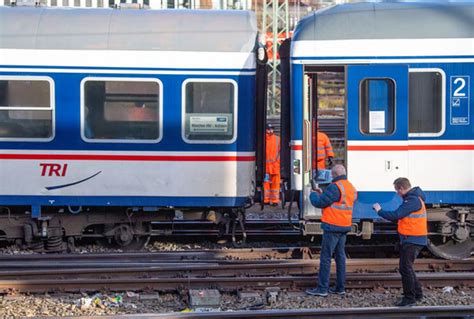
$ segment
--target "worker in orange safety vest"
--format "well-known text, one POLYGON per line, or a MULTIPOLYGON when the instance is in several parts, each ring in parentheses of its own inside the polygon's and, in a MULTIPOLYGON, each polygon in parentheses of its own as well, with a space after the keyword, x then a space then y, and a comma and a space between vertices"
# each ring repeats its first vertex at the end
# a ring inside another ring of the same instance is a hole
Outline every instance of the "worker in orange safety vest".
POLYGON ((418 301, 422 300, 423 294, 421 286, 413 269, 413 263, 420 252, 427 243, 427 236, 428 232, 427 225, 427 214, 425 204, 425 193, 418 187, 412 187, 410 182, 407 178, 401 177, 394 180, 394 187, 396 192, 403 200, 401 204, 396 210, 392 211, 382 209, 379 203, 374 203, 373 208, 380 217, 397 223, 400 240, 400 254, 399 271, 402 277, 403 297, 400 301, 395 304, 398 306, 413 306, 418 301))
MULTIPOLYGON (((333 166, 333 160, 334 154, 332 146, 330 140, 327 135, 323 132, 319 131, 319 121, 316 128, 318 128, 316 142, 317 142, 316 147, 316 151, 313 157, 313 169, 316 165, 318 170, 326 169, 326 159, 328 162, 329 166, 333 166)), ((313 146, 315 141, 313 135, 313 146)))
POLYGON ((345 246, 347 234, 351 230, 352 222, 352 214, 354 203, 357 198, 357 192, 354 186, 347 179, 345 166, 338 164, 331 168, 332 181, 330 185, 323 191, 317 187, 310 195, 311 204, 316 207, 322 209, 321 227, 323 231, 320 256, 320 267, 318 275, 318 284, 316 288, 306 290, 306 293, 314 296, 325 297, 331 294, 345 295, 346 260, 345 251, 345 246), (336 284, 334 288, 329 288, 330 277, 331 259, 333 255, 336 263, 336 284))
POLYGON ((280 182, 280 137, 275 134, 272 125, 268 123, 266 131, 266 156, 265 177, 263 185, 264 187, 264 204, 269 204, 275 206, 277 206, 279 202, 280 182))

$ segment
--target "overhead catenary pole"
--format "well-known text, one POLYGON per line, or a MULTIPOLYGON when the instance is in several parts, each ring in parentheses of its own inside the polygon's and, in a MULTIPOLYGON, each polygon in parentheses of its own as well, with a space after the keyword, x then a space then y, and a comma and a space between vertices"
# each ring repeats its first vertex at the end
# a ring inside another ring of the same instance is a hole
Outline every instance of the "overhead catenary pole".
POLYGON ((279 37, 289 38, 289 9, 288 0, 265 0, 263 4, 262 25, 262 33, 265 38, 265 42, 268 43, 271 41, 270 57, 268 62, 269 66, 269 71, 268 102, 268 111, 269 115, 277 115, 280 111, 281 102, 280 99, 280 89, 281 73, 279 69, 280 60, 277 54, 280 46, 279 37))

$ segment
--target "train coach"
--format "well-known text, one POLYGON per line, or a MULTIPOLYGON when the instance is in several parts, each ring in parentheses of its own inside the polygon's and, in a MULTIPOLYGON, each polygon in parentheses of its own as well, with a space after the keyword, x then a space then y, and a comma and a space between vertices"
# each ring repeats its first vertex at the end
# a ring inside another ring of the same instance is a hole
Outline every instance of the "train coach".
POLYGON ((339 97, 344 100, 343 119, 345 123, 343 153, 340 160, 347 166, 348 177, 359 192, 353 215, 353 231, 367 238, 377 231, 380 220, 372 209, 373 202, 380 202, 384 208, 395 209, 402 201, 394 192, 392 183, 398 177, 407 177, 426 192, 428 209, 430 249, 436 255, 447 258, 469 257, 473 250, 474 158, 474 126, 471 117, 474 107, 472 96, 474 67, 474 5, 470 3, 427 3, 421 2, 405 3, 383 2, 347 4, 333 7, 313 13, 300 21, 286 50, 280 55, 285 57, 285 78, 290 80, 286 89, 284 104, 291 105, 291 115, 283 126, 291 129, 291 167, 292 188, 302 193, 302 214, 304 234, 322 234, 320 222, 321 212, 312 206, 309 199, 316 167, 312 167, 311 155, 316 147, 311 136, 315 133, 321 95, 319 79, 328 73, 335 74, 343 81, 343 91, 339 97))
POLYGON ((161 219, 172 219, 177 208, 187 213, 213 209, 236 215, 241 214, 254 195, 256 156, 256 130, 263 132, 262 112, 256 110, 257 28, 254 13, 244 11, 69 9, 18 7, 0 7, 0 26, 0 154, 0 202, 3 207, 0 226, 4 239, 19 239, 37 249, 60 250, 64 239, 73 242, 74 238, 85 237, 107 238, 120 246, 141 245, 150 234, 150 222, 161 219))

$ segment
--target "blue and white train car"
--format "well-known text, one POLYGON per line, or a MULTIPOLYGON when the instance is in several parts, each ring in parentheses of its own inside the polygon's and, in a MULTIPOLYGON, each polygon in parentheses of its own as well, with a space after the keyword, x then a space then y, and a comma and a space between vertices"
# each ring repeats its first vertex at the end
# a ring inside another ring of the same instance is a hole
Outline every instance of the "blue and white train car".
POLYGON ((256 155, 256 113, 255 106, 256 84, 256 50, 257 28, 254 14, 248 11, 68 9, 0 7, 0 204, 9 208, 2 211, 0 229, 6 238, 24 238, 28 242, 38 237, 51 238, 49 246, 58 246, 59 237, 92 234, 115 238, 118 243, 128 245, 136 235, 148 233, 147 223, 159 215, 152 213, 181 208, 242 208, 254 194, 256 155), (11 225, 9 217, 18 205, 32 213, 15 217, 27 222, 23 229, 11 225), (137 211, 130 208, 136 206, 143 208, 137 211), (134 213, 134 223, 129 222, 134 213))
POLYGON ((393 188, 393 181, 398 177, 407 177, 426 192, 429 210, 431 250, 437 255, 451 258, 468 257, 473 249, 474 189, 474 96, 474 3, 381 2, 337 5, 314 13, 300 21, 294 32, 291 44, 291 159, 293 164, 292 189, 302 191, 302 203, 306 234, 321 233, 319 222, 320 212, 312 207, 307 197, 311 189, 312 170, 310 157, 313 152, 311 142, 312 123, 318 112, 318 76, 326 72, 339 73, 344 80, 345 155, 342 162, 347 165, 348 177, 358 190, 359 197, 354 210, 354 230, 368 238, 376 230, 379 220, 372 208, 373 202, 380 202, 384 208, 394 209, 401 203, 393 188))

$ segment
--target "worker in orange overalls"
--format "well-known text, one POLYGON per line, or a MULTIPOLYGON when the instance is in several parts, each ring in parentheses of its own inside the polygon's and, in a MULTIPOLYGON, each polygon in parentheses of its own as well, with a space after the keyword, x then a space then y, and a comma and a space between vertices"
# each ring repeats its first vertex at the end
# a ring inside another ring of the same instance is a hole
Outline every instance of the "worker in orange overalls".
POLYGON ((275 134, 272 125, 268 123, 266 131, 266 158, 265 177, 263 185, 264 187, 264 204, 269 204, 273 206, 277 206, 279 202, 280 182, 280 137, 275 134))
MULTIPOLYGON (((332 166, 334 154, 331 143, 328 137, 325 133, 319 131, 319 123, 318 121, 317 142, 317 146, 314 158, 315 158, 317 162, 317 170, 326 169, 326 158, 328 161, 329 166, 332 166)), ((313 159, 313 167, 315 166, 313 159)), ((314 143, 314 137, 313 140, 314 143)))

